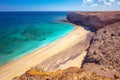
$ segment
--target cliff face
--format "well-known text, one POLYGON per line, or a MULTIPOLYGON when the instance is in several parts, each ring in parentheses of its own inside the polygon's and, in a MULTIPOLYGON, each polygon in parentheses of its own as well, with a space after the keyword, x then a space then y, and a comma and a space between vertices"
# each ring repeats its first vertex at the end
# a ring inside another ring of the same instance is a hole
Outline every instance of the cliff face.
POLYGON ((120 11, 114 11, 112 12, 79 12, 69 13, 67 16, 68 21, 69 21, 76 24, 86 26, 95 30, 96 31, 94 36, 93 37, 91 41, 90 46, 88 49, 88 51, 87 56, 83 65, 83 68, 94 71, 96 73, 105 75, 111 77, 115 77, 116 74, 119 74, 118 76, 120 77, 120 11), (105 71, 101 71, 101 67, 102 65, 102 69, 105 71), (108 74, 111 73, 113 74, 108 74), (104 70, 103 68, 104 66, 104 70))
POLYGON ((113 24, 105 26, 105 27, 97 31, 92 40, 91 39, 91 44, 89 48, 88 53, 87 62, 90 63, 95 63, 101 65, 103 65, 108 68, 112 70, 114 70, 114 69, 120 73, 120 22, 113 24))
POLYGON ((120 22, 120 11, 114 11, 112 12, 76 12, 68 13, 67 17, 68 21, 73 23, 78 24, 91 28, 93 30, 97 30, 107 25, 114 24, 112 23, 120 22))

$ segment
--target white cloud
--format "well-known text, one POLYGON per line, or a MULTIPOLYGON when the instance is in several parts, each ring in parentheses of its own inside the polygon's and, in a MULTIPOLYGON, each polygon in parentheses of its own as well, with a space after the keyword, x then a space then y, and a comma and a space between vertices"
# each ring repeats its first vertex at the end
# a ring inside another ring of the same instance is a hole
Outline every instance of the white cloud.
POLYGON ((94 1, 92 0, 83 0, 83 3, 92 3, 94 1))
POLYGON ((87 5, 96 6, 120 6, 120 0, 83 0, 83 5, 87 5))
POLYGON ((98 2, 103 2, 107 0, 105 0, 98 0, 98 2))
POLYGON ((88 5, 89 5, 93 4, 94 0, 83 0, 83 5, 82 3, 83 6, 88 5))
POLYGON ((98 6, 98 4, 96 3, 91 5, 94 7, 98 6))
POLYGON ((110 2, 105 2, 105 4, 104 2, 105 6, 112 6, 112 3, 110 2))
POLYGON ((117 5, 120 6, 120 2, 117 2, 117 5))
POLYGON ((108 0, 111 2, 116 2, 116 0, 108 0))
MULTIPOLYGON (((104 2, 103 2, 105 6, 112 6, 112 3, 109 1, 104 0, 104 2)), ((114 0, 110 0, 112 1, 114 0)))
POLYGON ((87 0, 85 1, 91 2, 93 0, 87 0))

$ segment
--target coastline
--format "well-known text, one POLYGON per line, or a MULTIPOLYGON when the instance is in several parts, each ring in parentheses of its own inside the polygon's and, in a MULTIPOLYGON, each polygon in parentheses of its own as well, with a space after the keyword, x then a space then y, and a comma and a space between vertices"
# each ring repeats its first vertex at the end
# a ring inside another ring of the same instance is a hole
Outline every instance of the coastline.
POLYGON ((90 31, 86 31, 83 27, 77 26, 76 25, 74 30, 70 32, 66 35, 53 42, 42 48, 36 50, 31 53, 24 56, 18 59, 12 61, 5 65, 1 67, 0 68, 0 79, 3 80, 9 80, 16 76, 18 76, 24 73, 24 72, 28 70, 32 67, 36 65, 37 65, 42 62, 48 58, 49 58, 54 55, 59 53, 60 52, 64 51, 64 50, 69 48, 78 43, 80 42, 78 41, 84 40, 89 32, 90 31))
MULTIPOLYGON (((2 54, 0 54, 1 57, 0 58, 1 59, 0 63, 0 67, 5 65, 5 64, 10 62, 11 61, 21 57, 28 54, 33 52, 36 51, 36 50, 41 48, 55 41, 64 36, 73 30, 74 30, 75 26, 74 28, 74 25, 67 23, 69 24, 65 23, 65 25, 64 22, 61 26, 58 25, 58 27, 60 27, 63 25, 63 28, 64 28, 64 25, 67 26, 69 27, 65 27, 65 29, 62 30, 62 29, 57 29, 55 32, 54 30, 52 34, 51 32, 51 35, 43 37, 45 39, 41 40, 42 37, 40 35, 38 36, 40 39, 40 40, 36 38, 30 39, 27 41, 27 36, 25 36, 25 34, 19 33, 20 37, 24 37, 23 36, 24 35, 25 38, 26 37, 26 40, 21 38, 21 40, 18 40, 20 42, 13 41, 12 43, 11 42, 12 41, 5 41, 12 44, 13 43, 16 42, 16 44, 12 45, 10 45, 10 46, 14 46, 13 48, 11 47, 7 49, 6 47, 5 49, 5 51, 2 47, 0 51, 2 50, 3 51, 2 54), (18 47, 17 45, 22 46, 18 48, 16 47, 18 47), (20 45, 18 44, 22 44, 25 46, 20 45)), ((36 35, 33 33, 31 34, 29 34, 29 31, 28 33, 25 31, 27 28, 25 28, 24 32, 27 34, 32 35, 36 35)), ((46 34, 40 33, 38 33, 40 34, 44 35, 43 36, 47 34, 49 31, 47 32, 44 33, 46 34)), ((13 40, 17 40, 16 39, 17 38, 13 39, 13 40)), ((28 28, 29 29, 27 30, 31 29, 33 28, 28 28)), ((38 35, 37 31, 35 33, 37 33, 38 35)), ((9 45, 8 43, 8 47, 9 45)), ((4 42, 3 43, 4 45, 4 42)))

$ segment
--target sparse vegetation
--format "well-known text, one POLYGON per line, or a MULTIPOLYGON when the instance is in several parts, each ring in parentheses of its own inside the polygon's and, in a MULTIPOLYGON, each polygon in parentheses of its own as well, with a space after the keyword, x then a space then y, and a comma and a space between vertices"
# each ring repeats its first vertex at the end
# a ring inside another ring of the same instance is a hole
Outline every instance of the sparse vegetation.
POLYGON ((86 71, 86 70, 73 67, 72 67, 64 70, 59 70, 52 72, 40 71, 33 69, 32 69, 28 71, 17 79, 15 80, 113 80, 111 79, 101 75, 97 75, 97 74, 91 71, 86 71))

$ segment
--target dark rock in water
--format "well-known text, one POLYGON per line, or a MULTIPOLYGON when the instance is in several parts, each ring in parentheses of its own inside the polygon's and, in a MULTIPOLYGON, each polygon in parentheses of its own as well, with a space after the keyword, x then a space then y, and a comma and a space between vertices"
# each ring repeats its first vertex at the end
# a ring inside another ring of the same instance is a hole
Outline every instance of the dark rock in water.
POLYGON ((40 38, 39 41, 42 41, 47 39, 44 37, 42 38, 40 38))
POLYGON ((63 20, 59 20, 62 22, 67 22, 69 21, 65 19, 63 20))
POLYGON ((27 38, 25 39, 30 39, 39 40, 40 41, 45 40, 45 37, 43 36, 47 35, 47 33, 37 28, 28 28, 30 27, 26 28, 22 34, 27 38))
POLYGON ((106 12, 72 12, 67 14, 67 17, 68 21, 72 22, 73 23, 85 26, 87 26, 94 30, 97 30, 107 25, 114 24, 112 23, 120 22, 120 11, 113 11, 109 12, 110 11, 106 12))
POLYGON ((86 62, 89 63, 94 63, 105 66, 105 67, 110 69, 113 70, 114 70, 120 73, 120 35, 119 37, 120 29, 120 22, 113 24, 105 26, 105 27, 97 31, 92 40, 89 48, 88 51, 86 62))

